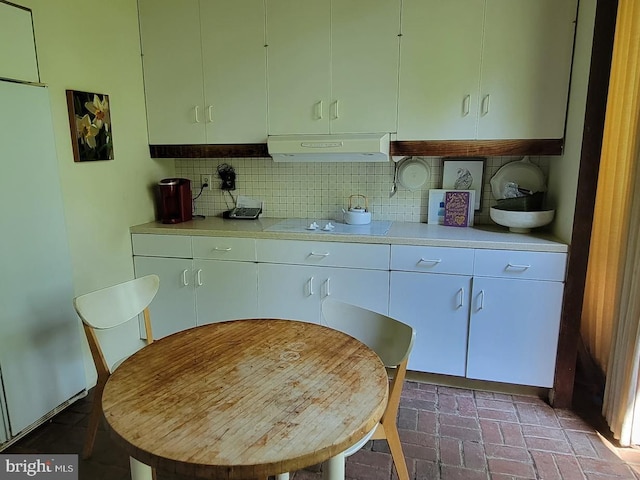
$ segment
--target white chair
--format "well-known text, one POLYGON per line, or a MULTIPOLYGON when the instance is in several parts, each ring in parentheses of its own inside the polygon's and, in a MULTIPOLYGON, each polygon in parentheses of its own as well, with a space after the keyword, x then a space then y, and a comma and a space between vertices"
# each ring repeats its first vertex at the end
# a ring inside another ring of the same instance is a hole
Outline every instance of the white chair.
POLYGON ((397 417, 401 393, 406 373, 408 358, 412 348, 415 336, 415 331, 412 327, 389 317, 363 308, 333 299, 329 297, 322 302, 322 313, 324 320, 328 326, 348 334, 364 343, 378 354, 385 366, 392 374, 387 405, 384 413, 379 423, 367 436, 344 452, 345 457, 355 453, 369 440, 386 439, 389 445, 399 480, 409 480, 409 475, 397 428, 397 417))
POLYGON ((83 323, 84 329, 97 372, 97 382, 94 392, 93 401, 83 453, 83 458, 89 458, 92 453, 97 431, 101 417, 101 398, 106 383, 110 375, 125 359, 120 360, 109 366, 102 351, 95 330, 106 330, 116 327, 136 318, 143 312, 146 335, 146 343, 150 344, 153 340, 150 317, 148 307, 158 291, 160 278, 156 275, 149 275, 76 297, 73 302, 75 308, 83 323))

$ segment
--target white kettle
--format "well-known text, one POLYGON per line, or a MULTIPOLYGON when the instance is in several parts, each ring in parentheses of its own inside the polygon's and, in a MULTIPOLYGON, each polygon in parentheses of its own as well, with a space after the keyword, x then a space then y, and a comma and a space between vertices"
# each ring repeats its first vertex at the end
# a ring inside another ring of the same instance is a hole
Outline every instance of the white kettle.
POLYGON ((349 205, 347 210, 342 209, 345 223, 353 225, 363 225, 371 223, 371 213, 368 209, 368 201, 366 196, 359 194, 349 196, 349 205), (364 207, 358 202, 356 206, 354 204, 353 198, 360 198, 364 200, 364 207))

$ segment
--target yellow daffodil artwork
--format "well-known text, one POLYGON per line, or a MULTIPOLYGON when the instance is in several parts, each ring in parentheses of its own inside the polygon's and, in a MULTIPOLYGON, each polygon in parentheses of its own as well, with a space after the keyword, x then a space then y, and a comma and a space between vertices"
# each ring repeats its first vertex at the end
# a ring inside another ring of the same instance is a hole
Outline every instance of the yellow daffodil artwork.
POLYGON ((66 90, 74 156, 76 162, 88 161, 109 160, 113 159, 113 145, 110 104, 108 95, 78 91, 66 90))

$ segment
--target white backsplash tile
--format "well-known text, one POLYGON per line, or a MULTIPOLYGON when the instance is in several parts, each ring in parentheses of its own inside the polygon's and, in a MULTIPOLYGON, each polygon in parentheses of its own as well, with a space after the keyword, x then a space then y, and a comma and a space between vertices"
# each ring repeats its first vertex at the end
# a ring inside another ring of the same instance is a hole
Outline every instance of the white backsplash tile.
MULTIPOLYGON (((392 163, 275 163, 270 158, 176 159, 176 176, 191 179, 194 198, 200 191, 200 174, 211 174, 215 181, 211 190, 204 190, 195 203, 195 215, 217 216, 234 206, 230 195, 219 189, 218 165, 225 163, 232 166, 236 173, 236 190, 229 193, 235 198, 238 194, 260 199, 264 201, 263 215, 267 217, 284 218, 342 219, 341 209, 347 207, 350 194, 361 194, 367 197, 373 220, 383 220, 413 222, 426 222, 428 209, 428 190, 442 187, 442 157, 422 157, 430 167, 431 178, 420 191, 410 191, 399 185, 396 194, 390 197, 394 168, 392 163)), ((489 208, 496 203, 491 193, 490 179, 502 165, 523 158, 519 157, 488 157, 485 166, 481 210, 475 213, 475 224, 490 224, 489 208)), ((549 157, 529 157, 531 162, 541 167, 546 178, 548 174, 549 157)))

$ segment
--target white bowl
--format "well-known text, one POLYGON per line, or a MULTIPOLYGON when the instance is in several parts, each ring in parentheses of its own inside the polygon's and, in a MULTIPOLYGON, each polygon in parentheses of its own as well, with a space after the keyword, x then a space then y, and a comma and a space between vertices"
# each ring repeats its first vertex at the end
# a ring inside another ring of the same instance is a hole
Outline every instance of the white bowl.
POLYGON ((514 211, 502 210, 491 206, 490 211, 490 218, 495 222, 500 225, 508 227, 511 232, 520 233, 528 233, 533 228, 540 227, 548 224, 554 219, 555 210, 533 211, 514 211))

